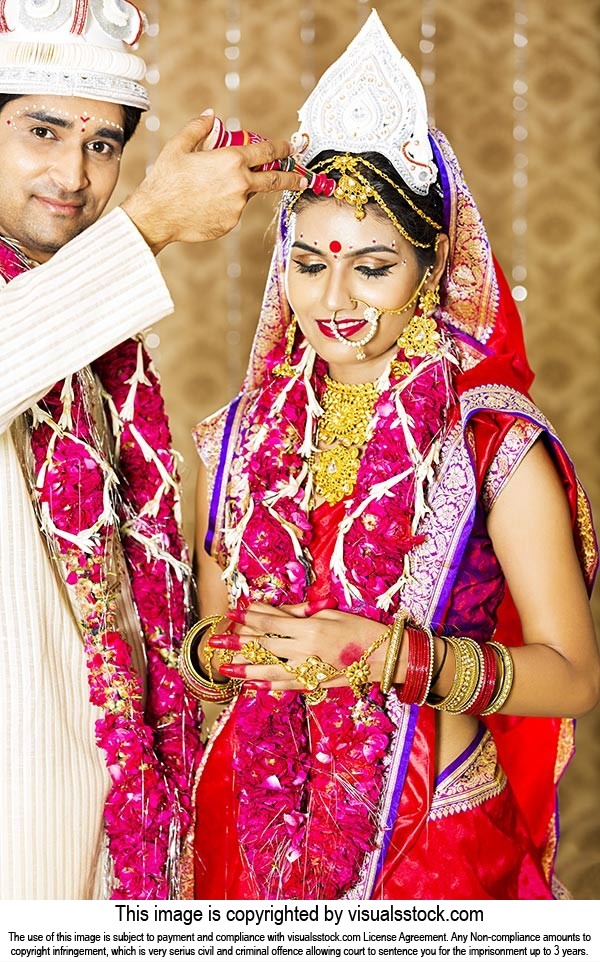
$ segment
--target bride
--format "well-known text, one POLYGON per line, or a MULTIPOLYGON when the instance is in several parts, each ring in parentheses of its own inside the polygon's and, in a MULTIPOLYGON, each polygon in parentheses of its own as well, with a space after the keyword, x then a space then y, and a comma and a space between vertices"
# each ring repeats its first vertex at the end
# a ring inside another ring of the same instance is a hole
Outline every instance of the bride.
POLYGON ((552 899, 561 891, 552 874, 557 845, 556 786, 573 750, 573 718, 590 710, 599 699, 600 665, 587 597, 598 562, 588 503, 555 432, 527 395, 531 380, 517 311, 451 147, 440 132, 427 129, 425 93, 374 12, 346 52, 325 74, 303 108, 297 141, 303 163, 324 176, 329 189, 318 196, 310 191, 284 197, 271 270, 243 391, 227 407, 198 425, 196 439, 202 462, 198 499, 197 562, 201 619, 188 637, 180 670, 197 697, 228 704, 211 732, 197 786, 194 897, 199 898, 552 899))

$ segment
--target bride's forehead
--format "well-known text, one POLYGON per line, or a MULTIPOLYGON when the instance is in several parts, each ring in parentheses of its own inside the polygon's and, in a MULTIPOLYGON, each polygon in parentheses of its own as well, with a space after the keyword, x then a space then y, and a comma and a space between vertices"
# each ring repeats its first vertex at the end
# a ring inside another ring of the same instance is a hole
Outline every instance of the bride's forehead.
POLYGON ((399 235, 393 225, 378 213, 366 208, 364 218, 358 220, 352 207, 346 203, 332 198, 318 198, 302 205, 294 214, 291 225, 294 239, 300 239, 308 243, 337 241, 344 244, 363 247, 368 245, 385 243, 391 246, 398 243, 399 235))

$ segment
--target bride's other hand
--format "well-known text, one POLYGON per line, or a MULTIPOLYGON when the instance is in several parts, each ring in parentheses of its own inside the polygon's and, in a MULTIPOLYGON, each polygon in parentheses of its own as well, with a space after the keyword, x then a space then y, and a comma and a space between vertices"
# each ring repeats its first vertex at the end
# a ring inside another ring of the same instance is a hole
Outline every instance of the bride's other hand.
MULTIPOLYGON (((365 650, 385 632, 386 626, 376 621, 323 606, 328 603, 304 604, 275 607, 262 603, 254 603, 246 608, 229 612, 226 616, 235 627, 230 633, 214 635, 210 643, 215 649, 228 650, 234 654, 233 663, 220 666, 219 671, 228 677, 242 679, 261 688, 304 690, 289 670, 306 662, 309 657, 314 656, 337 670, 336 676, 323 683, 323 687, 337 687, 349 684, 342 671, 359 659, 365 650), (243 657, 243 646, 249 642, 256 642, 285 664, 255 664, 243 657)), ((386 648, 384 644, 375 650, 369 659, 372 681, 380 680, 386 648)), ((402 650, 396 680, 402 680, 405 672, 402 650)))

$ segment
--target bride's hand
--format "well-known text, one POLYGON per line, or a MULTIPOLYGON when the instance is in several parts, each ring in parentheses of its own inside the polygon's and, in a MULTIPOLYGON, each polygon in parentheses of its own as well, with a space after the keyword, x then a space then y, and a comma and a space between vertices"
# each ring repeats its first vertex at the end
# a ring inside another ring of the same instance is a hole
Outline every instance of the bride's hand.
MULTIPOLYGON (((255 602, 243 611, 230 612, 225 616, 235 626, 230 634, 215 634, 209 642, 216 650, 228 650, 234 656, 232 664, 223 664, 218 669, 221 674, 231 678, 243 679, 258 688, 306 690, 296 679, 292 671, 311 656, 315 656, 336 670, 335 676, 324 682, 321 687, 334 687, 348 685, 348 680, 342 673, 344 669, 359 659, 365 650, 383 634, 386 626, 376 621, 330 608, 323 609, 312 614, 310 606, 305 604, 277 607, 255 602), (255 642, 285 664, 255 664, 244 657, 243 646, 255 642)), ((385 642, 369 658, 372 682, 380 680, 386 649, 385 642)), ((397 676, 403 676, 402 651, 397 676)))

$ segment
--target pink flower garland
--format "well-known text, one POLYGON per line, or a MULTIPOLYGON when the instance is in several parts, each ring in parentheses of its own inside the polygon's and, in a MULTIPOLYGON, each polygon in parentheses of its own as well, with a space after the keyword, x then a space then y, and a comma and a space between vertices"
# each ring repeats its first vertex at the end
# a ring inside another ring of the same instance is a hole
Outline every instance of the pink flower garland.
POLYGON ((123 421, 120 443, 119 471, 123 479, 122 520, 128 522, 123 539, 134 599, 145 637, 149 680, 146 716, 155 733, 155 746, 178 798, 179 818, 182 835, 189 829, 193 780, 201 750, 198 729, 198 705, 187 693, 177 667, 178 648, 173 643, 182 639, 187 628, 188 588, 185 572, 187 552, 177 517, 179 495, 175 457, 171 449, 171 438, 159 382, 147 354, 135 340, 131 340, 104 355, 94 366, 123 421), (154 498, 163 481, 157 462, 148 460, 132 434, 132 426, 147 443, 173 483, 163 492, 155 517, 143 513, 144 506, 154 498), (136 390, 133 418, 127 419, 124 410, 140 349, 143 357, 143 374, 136 390), (135 538, 140 533, 146 542, 160 546, 163 557, 150 560, 144 543, 135 538), (179 559, 185 564, 177 577, 167 559, 179 559), (182 739, 182 729, 190 736, 182 739))
MULTIPOLYGON (((347 689, 333 689, 320 705, 307 709, 303 697, 290 692, 242 694, 236 707, 237 731, 234 759, 239 804, 238 837, 260 898, 337 899, 357 882, 364 855, 375 846, 378 832, 377 813, 383 783, 384 763, 393 726, 385 713, 377 686, 373 686, 368 704, 353 712, 353 694, 347 689)), ((305 434, 308 400, 306 387, 300 377, 291 382, 272 377, 258 394, 245 422, 251 426, 242 438, 232 464, 228 503, 231 530, 242 523, 252 499, 253 511, 244 528, 232 581, 245 580, 250 598, 278 605, 304 601, 309 586, 311 525, 304 483, 274 502, 272 496, 302 474, 304 463, 299 451, 305 434), (271 413, 282 392, 287 392, 279 414, 271 413), (299 558, 289 531, 293 532, 303 555, 299 558)), ((418 453, 423 457, 437 436, 451 402, 447 360, 439 358, 402 389, 395 379, 376 403, 376 427, 364 451, 354 493, 346 503, 346 518, 356 511, 375 486, 406 471, 406 478, 393 487, 393 497, 371 501, 363 512, 358 513, 345 537, 344 558, 350 581, 359 593, 349 604, 343 584, 332 574, 332 592, 340 609, 389 623, 391 618, 376 601, 401 578, 407 553, 421 540, 411 531, 415 507, 415 476, 395 403, 399 392, 418 453)), ((322 394, 324 366, 318 359, 312 383, 317 396, 322 394)), ((281 361, 279 346, 270 357, 270 367, 281 361)))
MULTIPOLYGON (((105 824, 114 876, 113 899, 164 899, 176 892, 179 845, 191 822, 191 792, 200 749, 198 706, 186 695, 177 668, 178 643, 186 629, 187 555, 177 518, 177 479, 169 431, 158 381, 139 342, 133 338, 95 363, 114 422, 118 423, 121 522, 125 522, 123 544, 134 600, 146 640, 149 684, 148 701, 144 715, 141 679, 132 665, 130 647, 115 622, 120 560, 114 481, 92 411, 97 389, 85 372, 55 386, 33 410, 31 441, 35 473, 34 492, 47 537, 70 593, 81 629, 87 664, 91 703, 104 712, 96 723, 96 742, 104 752, 111 783, 105 806, 105 824), (135 378, 133 406, 126 404, 135 378)), ((10 246, 0 245, 0 270, 8 280, 30 265, 10 246)))

